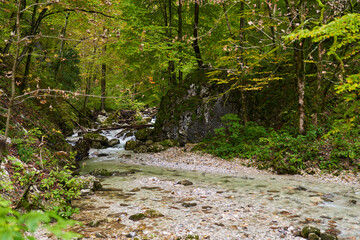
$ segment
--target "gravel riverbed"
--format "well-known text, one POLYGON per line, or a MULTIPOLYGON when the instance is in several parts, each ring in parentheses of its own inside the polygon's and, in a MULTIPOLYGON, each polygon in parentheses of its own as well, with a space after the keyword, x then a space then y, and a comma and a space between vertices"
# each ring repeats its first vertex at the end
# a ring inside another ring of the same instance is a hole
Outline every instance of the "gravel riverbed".
MULTIPOLYGON (((122 154, 105 157, 95 161, 97 165, 112 170, 117 170, 113 163, 115 158, 116 164, 128 164, 143 171, 133 175, 105 178, 101 180, 104 189, 83 197, 73 202, 74 206, 80 208, 80 213, 73 218, 83 223, 83 227, 76 227, 72 229, 84 235, 85 239, 211 239, 217 240, 238 239, 304 239, 296 235, 303 226, 310 225, 318 227, 323 231, 339 234, 339 239, 346 240, 360 239, 360 218, 351 212, 360 210, 360 192, 359 177, 348 173, 343 173, 336 177, 318 172, 314 175, 280 176, 250 167, 246 167, 250 162, 246 160, 236 159, 228 161, 205 154, 186 151, 182 148, 172 148, 164 152, 152 154, 122 154), (156 211, 159 215, 154 216, 145 216, 148 211, 156 211), (186 180, 190 184, 185 184, 180 180, 186 180)), ((92 163, 88 162, 89 168, 92 163)))

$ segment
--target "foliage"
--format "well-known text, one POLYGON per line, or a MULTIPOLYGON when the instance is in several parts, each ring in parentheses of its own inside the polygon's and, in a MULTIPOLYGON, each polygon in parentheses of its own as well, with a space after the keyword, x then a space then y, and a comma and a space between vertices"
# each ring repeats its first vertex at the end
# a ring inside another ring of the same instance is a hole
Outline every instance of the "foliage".
POLYGON ((58 163, 59 159, 48 150, 42 146, 44 144, 39 141, 39 136, 41 139, 42 133, 37 127, 33 129, 21 134, 21 138, 18 138, 13 141, 16 144, 21 161, 13 157, 9 158, 13 172, 12 177, 14 181, 22 187, 31 186, 36 186, 39 191, 28 194, 26 201, 23 201, 23 206, 27 208, 41 208, 47 210, 53 210, 63 217, 70 217, 73 213, 79 211, 70 207, 71 200, 80 196, 80 190, 82 187, 82 182, 78 179, 73 177, 70 169, 75 168, 71 165, 74 160, 74 156, 70 154, 68 163, 64 167, 59 168, 58 163), (24 163, 33 163, 35 168, 29 170, 24 163))
POLYGON ((316 167, 328 171, 332 171, 344 169, 360 170, 360 139, 358 133, 354 132, 345 136, 338 134, 334 134, 325 138, 326 134, 322 128, 313 127, 308 130, 306 135, 297 135, 295 130, 290 129, 286 129, 275 131, 271 129, 267 130, 263 127, 257 125, 253 123, 248 123, 244 125, 240 124, 240 119, 235 115, 232 114, 223 116, 224 127, 215 130, 215 136, 205 141, 206 145, 205 149, 208 152, 227 159, 235 157, 246 158, 254 158, 260 168, 269 168, 280 174, 295 174, 299 173, 303 170, 311 171, 311 168, 316 167))
POLYGON ((221 118, 225 126, 215 130, 215 137, 211 138, 207 149, 211 153, 224 158, 240 157, 243 158, 251 158, 256 152, 260 143, 260 139, 267 136, 265 128, 254 123, 250 122, 244 125, 242 125, 240 120, 238 116, 234 114, 228 114, 221 118))
POLYGON ((0 197, 0 233, 1 239, 12 240, 31 239, 35 239, 33 236, 34 232, 40 227, 46 229, 57 237, 63 239, 72 239, 75 237, 81 237, 81 235, 70 232, 63 231, 68 227, 77 223, 71 220, 66 220, 60 217, 54 212, 46 212, 36 211, 25 213, 21 213, 15 210, 10 207, 10 202, 4 200, 0 197))

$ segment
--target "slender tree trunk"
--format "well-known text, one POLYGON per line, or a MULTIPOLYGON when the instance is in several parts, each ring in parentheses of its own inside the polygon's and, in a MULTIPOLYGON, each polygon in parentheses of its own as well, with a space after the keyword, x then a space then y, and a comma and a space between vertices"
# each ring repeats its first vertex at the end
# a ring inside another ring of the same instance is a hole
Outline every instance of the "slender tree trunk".
MULTIPOLYGON (((48 8, 44 8, 39 15, 37 19, 31 27, 32 30, 30 31, 29 35, 35 35, 40 25, 43 18, 44 18, 46 11, 47 13, 48 8)), ((29 48, 28 46, 25 46, 22 51, 20 55, 19 53, 19 58, 17 64, 17 68, 18 68, 24 57, 27 55, 29 48)))
MULTIPOLYGON (((168 64, 169 64, 168 68, 169 78, 169 82, 171 86, 177 85, 176 84, 176 77, 175 68, 175 64, 174 60, 170 60, 168 64)), ((172 20, 173 16, 172 11, 172 0, 168 0, 169 19, 168 23, 169 25, 169 32, 168 30, 169 36, 168 34, 169 42, 170 47, 172 44, 172 20)), ((170 51, 172 51, 171 49, 170 51)))
MULTIPOLYGON (((179 1, 178 10, 178 39, 181 43, 182 41, 183 36, 182 15, 182 0, 177 0, 179 1)), ((179 74, 178 78, 178 82, 181 84, 183 81, 183 74, 180 68, 178 75, 179 74)), ((179 50, 180 59, 179 62, 179 66, 182 66, 182 48, 180 45, 179 50)))
POLYGON ((199 5, 199 0, 195 0, 195 6, 194 21, 193 38, 194 36, 193 47, 195 54, 195 56, 197 60, 198 66, 200 68, 202 68, 203 64, 203 61, 202 61, 200 49, 198 43, 198 35, 199 17, 200 8, 199 5))
MULTIPOLYGON (((28 54, 27 56, 25 68, 23 76, 21 83, 19 87, 21 92, 22 92, 27 88, 29 87, 28 81, 28 77, 30 72, 30 68, 33 50, 33 44, 31 44, 28 49, 28 54)), ((31 21, 31 31, 30 29, 29 36, 34 30, 34 26, 37 12, 38 8, 38 5, 35 5, 33 11, 31 21)), ((40 1, 38 0, 36 0, 35 3, 36 4, 40 1)))
POLYGON ((321 92, 322 80, 323 62, 322 64, 323 59, 324 51, 322 42, 320 42, 318 46, 318 57, 317 70, 316 87, 315 106, 315 111, 313 115, 313 123, 314 125, 318 125, 318 116, 321 112, 321 92))
MULTIPOLYGON (((93 59, 89 65, 89 76, 87 78, 85 89, 85 94, 83 108, 84 115, 86 115, 86 110, 89 98, 89 96, 91 92, 91 85, 92 79, 96 78, 96 74, 93 70, 94 61, 93 59)), ((97 48, 95 45, 94 50, 94 55, 96 54, 97 48)))
POLYGON ((304 40, 295 43, 294 58, 295 67, 298 93, 298 100, 299 122, 299 133, 301 134, 305 134, 305 82, 304 63, 303 50, 304 40))
POLYGON ((233 36, 231 27, 228 16, 226 8, 224 1, 222 4, 223 8, 223 11, 225 15, 227 26, 227 27, 229 31, 230 37, 232 38, 233 36))
MULTIPOLYGON (((274 16, 273 18, 273 10, 276 11, 276 2, 274 6, 272 2, 268 0, 267 3, 269 19, 272 20, 273 20, 274 16)), ((270 25, 270 29, 272 38, 272 41, 275 48, 276 45, 276 35, 275 30, 273 25, 270 25)), ((274 14, 275 16, 275 11, 274 14)))
MULTIPOLYGON (((100 111, 105 111, 106 87, 106 72, 107 68, 106 63, 102 63, 101 72, 101 102, 100 111)), ((106 52, 106 44, 103 48, 103 53, 105 56, 106 52)))
MULTIPOLYGON (((315 111, 313 115, 313 123, 316 127, 318 124, 318 120, 319 116, 317 115, 321 114, 322 109, 321 98, 321 90, 323 79, 322 80, 323 64, 323 57, 325 53, 324 47, 323 46, 323 42, 320 42, 318 46, 318 56, 317 69, 316 88, 315 105, 315 111)), ((324 15, 325 9, 325 5, 320 1, 318 1, 319 7, 321 7, 320 23, 321 24, 326 24, 326 21, 324 15)))
POLYGON ((59 63, 56 68, 55 71, 55 84, 56 88, 59 82, 62 70, 63 65, 64 51, 65 41, 64 39, 66 35, 66 32, 70 15, 70 13, 66 13, 65 21, 64 26, 61 32, 60 36, 61 40, 59 52, 59 63))
MULTIPOLYGON (((306 118, 305 110, 306 106, 305 105, 305 84, 306 78, 304 64, 304 46, 305 40, 303 40, 294 42, 294 61, 295 67, 296 81, 298 96, 298 109, 299 119, 298 126, 300 134, 306 134, 305 123, 305 116, 306 118)), ((286 0, 285 1, 287 9, 290 27, 294 30, 296 29, 296 24, 301 24, 304 20, 304 16, 303 14, 305 1, 300 0, 296 6, 294 2, 290 2, 286 0)))
POLYGON ((11 90, 11 96, 9 101, 9 105, 7 115, 6 125, 5 132, 5 138, 7 138, 9 134, 10 124, 10 120, 12 116, 12 112, 14 104, 15 92, 16 91, 15 86, 16 82, 17 68, 16 68, 19 55, 20 51, 20 41, 21 37, 20 32, 20 24, 21 4, 21 0, 18 0, 17 4, 16 23, 16 33, 17 37, 16 44, 16 49, 14 57, 13 67, 12 69, 11 90))
MULTIPOLYGON (((240 82, 241 88, 240 86, 241 101, 243 120, 243 121, 245 125, 248 121, 248 117, 246 105, 247 99, 246 101, 245 88, 244 90, 246 83, 244 78, 245 76, 245 70, 246 62, 244 58, 244 52, 243 48, 241 48, 240 53, 241 69, 240 82)), ((240 43, 241 47, 244 47, 245 41, 245 29, 244 31, 245 25, 245 16, 244 18, 245 10, 245 5, 243 1, 242 0, 240 7, 241 16, 240 19, 240 37, 239 35, 240 43)))

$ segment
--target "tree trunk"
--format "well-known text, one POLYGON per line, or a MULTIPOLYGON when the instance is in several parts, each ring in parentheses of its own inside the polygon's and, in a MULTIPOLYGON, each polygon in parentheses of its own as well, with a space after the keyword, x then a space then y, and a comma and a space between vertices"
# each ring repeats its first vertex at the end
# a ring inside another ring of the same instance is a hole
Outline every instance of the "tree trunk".
POLYGON ((318 55, 317 70, 316 87, 315 106, 315 111, 313 115, 313 123, 315 126, 318 125, 318 116, 321 112, 321 96, 322 76, 323 66, 322 59, 323 61, 323 56, 325 52, 323 48, 323 44, 321 41, 318 46, 318 55))
POLYGON ((202 68, 203 64, 203 61, 202 61, 200 49, 198 43, 198 34, 199 16, 200 9, 199 4, 199 0, 195 0, 195 6, 194 21, 193 38, 194 36, 193 47, 195 54, 195 56, 197 60, 198 66, 200 68, 202 68))
MULTIPOLYGON (((32 43, 29 45, 25 68, 22 80, 20 86, 19 86, 21 94, 26 88, 28 88, 29 87, 28 78, 30 72, 30 68, 33 50, 33 45, 32 43)), ((30 26, 31 24, 31 28, 29 34, 30 36, 33 31, 34 31, 35 24, 35 20, 38 8, 38 5, 35 5, 33 11, 30 26)), ((36 0, 35 3, 36 4, 40 1, 38 0, 36 0)))
POLYGON ((294 60, 296 73, 296 77, 298 94, 298 101, 299 121, 299 133, 301 134, 305 134, 305 82, 304 63, 303 50, 304 40, 295 43, 294 46, 295 50, 294 51, 294 60))
MULTIPOLYGON (((178 41, 182 42, 183 33, 181 32, 183 31, 182 28, 182 0, 179 0, 178 11, 178 41)), ((179 74, 178 78, 178 82, 181 84, 183 81, 183 74, 180 68, 178 75, 179 74)), ((182 52, 182 48, 180 45, 179 50, 180 59, 179 62, 179 66, 183 65, 182 64, 182 56, 181 58, 182 52)))
MULTIPOLYGON (((89 77, 88 75, 86 84, 85 89, 85 93, 83 109, 84 114, 86 115, 86 110, 89 98, 89 96, 91 92, 91 85, 92 79, 96 78, 96 74, 93 71, 94 60, 93 59, 89 65, 89 77)), ((97 48, 95 45, 94 50, 94 55, 96 54, 97 48)))
POLYGON ((64 39, 66 35, 66 31, 70 14, 71 13, 66 13, 65 21, 63 29, 62 29, 60 37, 61 39, 60 47, 59 52, 59 63, 56 68, 55 71, 55 86, 57 87, 61 74, 63 65, 64 51, 65 41, 64 39))
POLYGON ((15 93, 16 89, 15 89, 17 69, 17 63, 20 51, 20 42, 21 38, 20 31, 20 24, 21 4, 21 0, 18 0, 17 4, 16 23, 16 33, 17 37, 16 44, 16 49, 14 57, 13 68, 12 68, 11 89, 11 96, 9 102, 9 107, 8 107, 6 124, 5 133, 5 138, 7 138, 9 134, 10 124, 10 120, 12 116, 12 112, 14 104, 15 93))
POLYGON ((241 101, 242 111, 243 121, 245 125, 248 121, 248 118, 246 104, 245 86, 246 84, 244 79, 245 75, 246 66, 246 62, 244 58, 244 52, 243 48, 245 41, 245 29, 244 31, 245 25, 245 17, 244 19, 245 5, 243 1, 242 0, 240 7, 241 14, 240 21, 240 35, 239 37, 241 49, 240 52, 241 69, 240 82, 241 88, 240 86, 241 101))
MULTIPOLYGON (((168 68, 169 78, 169 85, 172 86, 176 85, 176 77, 175 68, 175 64, 174 60, 170 60, 168 64, 169 64, 168 68)), ((172 12, 172 0, 168 0, 169 19, 168 24, 169 31, 168 32, 168 36, 169 46, 173 45, 172 44, 172 17, 173 19, 172 12)), ((171 49, 170 51, 172 51, 171 49)))
POLYGON ((223 10, 226 20, 227 25, 231 39, 233 36, 231 26, 229 20, 226 8, 224 1, 223 4, 222 2, 223 10))
MULTIPOLYGON (((106 63, 102 63, 101 72, 101 102, 100 111, 104 111, 105 110, 105 106, 106 88, 106 70, 107 68, 106 63)), ((105 56, 106 52, 106 46, 104 46, 103 49, 103 53, 105 56)))

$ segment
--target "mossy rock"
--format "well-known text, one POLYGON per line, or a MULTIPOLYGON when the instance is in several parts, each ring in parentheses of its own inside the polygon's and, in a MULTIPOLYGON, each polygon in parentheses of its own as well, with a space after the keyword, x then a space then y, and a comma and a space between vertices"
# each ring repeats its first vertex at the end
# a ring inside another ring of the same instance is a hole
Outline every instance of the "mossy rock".
POLYGON ((160 145, 161 145, 166 148, 175 147, 175 146, 179 146, 179 141, 177 140, 176 140, 169 139, 165 140, 161 142, 160 141, 160 145))
POLYGON ((153 129, 145 128, 138 130, 135 134, 136 139, 143 141, 145 141, 149 139, 150 135, 154 134, 153 133, 153 129))
POLYGON ((103 146, 104 144, 104 146, 108 144, 108 140, 107 137, 104 136, 96 133, 88 133, 86 134, 85 134, 83 138, 86 140, 87 140, 91 142, 95 141, 96 142, 100 142, 103 146))
POLYGON ((308 240, 321 240, 321 239, 318 235, 314 233, 310 233, 308 237, 308 240))
POLYGON ((137 147, 133 150, 135 153, 145 153, 149 151, 148 147, 144 145, 141 145, 137 147))
POLYGON ((149 218, 155 218, 161 217, 165 216, 158 211, 153 209, 149 209, 145 211, 144 215, 149 218))
POLYGON ((102 143, 96 141, 92 141, 90 144, 91 148, 97 149, 101 149, 105 148, 105 146, 101 144, 102 143))
POLYGON ((325 233, 321 233, 320 236, 321 240, 338 240, 337 236, 331 234, 325 233))
POLYGON ((131 215, 129 218, 130 220, 135 221, 139 221, 145 219, 146 217, 143 213, 139 213, 137 214, 131 215))
POLYGON ((310 233, 313 233, 319 236, 320 236, 320 229, 316 228, 317 227, 309 226, 310 225, 306 226, 302 229, 301 234, 302 237, 307 238, 308 238, 310 233))
POLYGON ((110 141, 109 139, 108 145, 109 147, 113 147, 118 144, 120 143, 119 139, 111 139, 110 141))
POLYGON ((151 144, 148 148, 148 152, 156 152, 154 153, 160 152, 165 150, 165 147, 163 146, 159 143, 155 143, 151 144))
POLYGON ((111 176, 112 174, 112 172, 107 171, 109 170, 103 169, 96 169, 91 172, 90 173, 91 175, 96 176, 111 176))
POLYGON ((115 112, 109 115, 107 119, 102 123, 101 124, 102 127, 108 127, 115 123, 117 123, 119 119, 119 112, 117 112, 119 111, 115 112))
POLYGON ((145 143, 146 146, 149 146, 153 144, 155 142, 152 140, 146 140, 145 143))
POLYGON ((125 150, 134 150, 137 146, 138 145, 137 142, 138 141, 130 140, 126 142, 125 146, 125 150))

